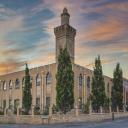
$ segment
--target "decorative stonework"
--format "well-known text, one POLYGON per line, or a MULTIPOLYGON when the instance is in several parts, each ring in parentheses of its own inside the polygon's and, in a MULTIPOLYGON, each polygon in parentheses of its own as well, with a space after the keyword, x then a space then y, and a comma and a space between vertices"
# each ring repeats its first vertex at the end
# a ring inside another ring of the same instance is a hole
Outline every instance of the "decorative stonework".
POLYGON ((68 48, 67 49, 70 55, 72 63, 74 63, 74 58, 75 52, 74 54, 75 48, 75 41, 76 29, 75 29, 69 25, 69 18, 70 16, 66 8, 64 8, 63 13, 61 15, 61 26, 59 26, 55 28, 54 27, 54 32, 56 39, 56 62, 58 61, 58 57, 60 52, 60 49, 68 48))
MULTIPOLYGON (((56 103, 56 77, 57 63, 52 63, 54 64, 50 64, 30 69, 31 80, 32 84, 32 90, 31 88, 32 94, 32 105, 36 107, 36 104, 37 98, 40 102, 40 109, 43 110, 47 103, 47 101, 50 101, 50 107, 57 104, 56 103), (46 79, 47 73, 50 73, 52 78, 51 77, 51 82, 50 87, 48 83, 47 85, 47 80, 46 79), (40 84, 38 87, 36 83, 36 77, 38 73, 39 74, 41 81, 40 79, 40 84), (49 99, 51 100, 46 100, 49 99)), ((22 102, 23 88, 24 86, 23 81, 22 83, 25 74, 24 70, 16 72, 15 72, 8 74, 7 74, 0 76, 0 107, 2 112, 6 115, 7 115, 6 111, 3 111, 8 108, 9 108, 11 102, 12 109, 13 111, 15 103, 14 105, 15 100, 19 99, 19 107, 22 108, 22 102), (16 89, 15 86, 15 82, 17 78, 19 79, 20 83, 20 87, 16 89), (7 83, 6 90, 4 90, 3 85, 4 80, 7 83), (6 100, 6 106, 5 104, 4 100, 5 102, 6 100)), ((56 60, 57 60, 59 53, 60 49, 63 48, 67 48, 68 51, 70 55, 72 62, 74 63, 75 51, 74 52, 75 46, 75 40, 76 30, 71 26, 70 26, 68 21, 69 17, 66 13, 68 13, 67 9, 64 9, 63 12, 64 14, 60 16, 65 16, 67 18, 63 25, 54 28, 54 32, 56 37, 56 60)), ((87 92, 87 81, 88 75, 90 78, 90 91, 89 95, 91 92, 91 85, 93 73, 93 71, 82 66, 76 64, 73 64, 74 78, 74 98, 75 100, 74 107, 77 106, 78 110, 79 103, 79 96, 81 89, 79 92, 79 77, 78 77, 81 73, 83 79, 81 98, 82 104, 85 104, 87 100, 88 93, 87 92)), ((111 97, 112 79, 112 78, 105 76, 104 75, 105 84, 107 90, 107 86, 108 82, 110 84, 110 88, 109 95, 111 97)), ((125 107, 128 100, 128 93, 125 88, 124 91, 124 103, 125 107)), ((124 79, 123 85, 124 87, 128 87, 128 80, 124 79)), ((92 113, 92 106, 89 106, 90 110, 90 113, 92 113)), ((76 116, 77 114, 78 111, 76 111, 76 116)), ((64 17, 61 19, 63 20, 64 17)))
POLYGON ((75 29, 69 25, 68 24, 64 24, 66 25, 59 26, 55 28, 54 27, 54 32, 56 36, 56 38, 60 38, 62 36, 69 36, 73 38, 75 37, 76 33, 76 29, 75 29))

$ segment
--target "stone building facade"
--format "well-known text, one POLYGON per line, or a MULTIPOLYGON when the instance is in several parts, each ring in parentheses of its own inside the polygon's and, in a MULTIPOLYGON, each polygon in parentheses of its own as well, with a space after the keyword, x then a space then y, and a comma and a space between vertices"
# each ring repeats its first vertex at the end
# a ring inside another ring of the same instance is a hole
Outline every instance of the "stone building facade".
MULTIPOLYGON (((75 39, 76 31, 69 23, 70 14, 68 12, 66 8, 64 8, 63 12, 61 15, 61 25, 55 28, 54 27, 54 32, 56 40, 56 63, 46 65, 30 69, 30 71, 32 86, 31 93, 32 91, 32 106, 40 106, 40 107, 42 111, 45 106, 52 106, 56 104, 56 81, 57 63, 59 52, 61 48, 67 48, 68 51, 70 55, 73 67, 74 75, 75 73, 74 80, 74 93, 75 101, 74 106, 81 106, 81 104, 85 104, 91 92, 91 79, 93 75, 93 71, 81 66, 74 63, 75 53, 75 39)), ((20 71, 16 72, 0 76, 0 108, 3 109, 13 107, 11 106, 16 107, 22 108, 22 96, 24 85, 24 79, 25 71, 20 71)), ((105 85, 106 95, 111 98, 111 94, 112 80, 110 77, 104 76, 105 81, 105 85)), ((128 100, 127 96, 126 89, 124 89, 124 103, 127 103, 126 99, 128 100)), ((128 85, 128 81, 126 78, 124 81, 124 87, 128 85)))

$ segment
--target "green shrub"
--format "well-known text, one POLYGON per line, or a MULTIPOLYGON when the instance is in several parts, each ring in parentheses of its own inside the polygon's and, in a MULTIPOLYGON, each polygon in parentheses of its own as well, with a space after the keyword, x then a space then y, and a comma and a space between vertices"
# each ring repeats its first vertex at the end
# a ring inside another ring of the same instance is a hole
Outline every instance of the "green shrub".
POLYGON ((54 114, 59 111, 58 107, 54 105, 53 104, 52 111, 53 115, 54 114))
POLYGON ((49 113, 49 108, 48 107, 44 107, 43 111, 43 115, 48 115, 49 113))
POLYGON ((2 111, 0 111, 0 115, 4 115, 4 112, 2 111))
POLYGON ((35 106, 34 109, 34 114, 36 115, 40 115, 40 107, 39 106, 35 106))
POLYGON ((90 103, 90 99, 89 97, 86 104, 83 104, 83 113, 88 114, 89 114, 89 109, 90 103))
POLYGON ((83 113, 88 114, 89 114, 89 105, 88 104, 84 104, 83 107, 83 113))

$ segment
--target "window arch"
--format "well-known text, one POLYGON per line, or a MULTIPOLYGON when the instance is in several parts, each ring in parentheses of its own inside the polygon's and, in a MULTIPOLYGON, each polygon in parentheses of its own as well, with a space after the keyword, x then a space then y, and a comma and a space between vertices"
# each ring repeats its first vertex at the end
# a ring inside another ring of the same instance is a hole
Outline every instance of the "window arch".
POLYGON ((3 81, 3 90, 7 90, 7 86, 6 81, 3 81))
POLYGON ((17 78, 15 82, 15 87, 16 89, 20 88, 20 82, 18 78, 17 78))
POLYGON ((33 78, 34 77, 30 76, 30 82, 32 85, 33 78))
POLYGON ((52 78, 51 73, 48 72, 46 76, 46 85, 50 85, 52 82, 52 78))
POLYGON ((25 77, 23 77, 22 82, 22 86, 24 89, 25 83, 25 77))
POLYGON ((108 81, 107 88, 107 92, 109 95, 110 90, 110 86, 108 81))
POLYGON ((80 74, 79 77, 79 86, 82 86, 83 82, 82 74, 80 74))
POLYGON ((87 80, 87 88, 90 88, 90 77, 88 75, 87 80))
POLYGON ((36 79, 36 86, 40 86, 41 82, 41 78, 39 74, 37 74, 36 79))
POLYGON ((90 95, 90 77, 88 75, 87 80, 87 97, 91 96, 90 95))
POLYGON ((13 85, 13 81, 11 79, 9 82, 9 89, 12 89, 13 85))

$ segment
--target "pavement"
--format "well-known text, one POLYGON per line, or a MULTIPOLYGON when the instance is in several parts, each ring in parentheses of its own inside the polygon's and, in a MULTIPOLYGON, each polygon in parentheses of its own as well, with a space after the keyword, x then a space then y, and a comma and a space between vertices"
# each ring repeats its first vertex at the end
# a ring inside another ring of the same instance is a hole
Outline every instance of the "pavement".
POLYGON ((95 122, 91 123, 92 122, 85 123, 81 122, 83 123, 78 122, 80 123, 72 123, 58 124, 42 125, 27 125, 23 124, 25 125, 18 124, 20 125, 16 124, 0 124, 0 128, 128 128, 128 118, 123 118, 125 119, 118 119, 114 121, 110 121, 100 122, 96 123, 98 122, 93 123, 95 122))

